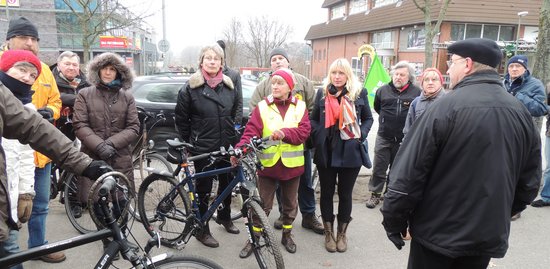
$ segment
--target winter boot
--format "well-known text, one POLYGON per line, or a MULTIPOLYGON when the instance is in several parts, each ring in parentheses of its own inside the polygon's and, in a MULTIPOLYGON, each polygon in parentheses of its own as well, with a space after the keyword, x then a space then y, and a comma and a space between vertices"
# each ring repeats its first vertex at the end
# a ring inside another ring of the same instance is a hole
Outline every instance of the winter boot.
POLYGON ((219 242, 212 236, 209 228, 209 224, 207 223, 203 230, 196 235, 196 239, 202 243, 204 245, 212 248, 216 248, 219 247, 219 242))
POLYGON ((292 229, 292 225, 283 225, 283 230, 281 243, 289 253, 295 253, 296 251, 296 245, 293 239, 293 235, 291 233, 292 229))
POLYGON ((314 231, 315 233, 319 234, 323 234, 324 232, 323 225, 318 221, 316 215, 315 217, 315 213, 304 213, 302 217, 302 222, 301 224, 303 228, 310 229, 314 231))
MULTIPOLYGON (((347 242, 346 231, 348 227, 349 222, 346 223, 338 221, 337 235, 337 239, 336 246, 338 252, 343 252, 347 251, 347 242)), ((351 217, 350 220, 351 222, 351 217)))
POLYGON ((329 222, 326 221, 322 224, 324 224, 325 244, 325 247, 328 252, 336 252, 336 242, 333 231, 333 221, 329 222))

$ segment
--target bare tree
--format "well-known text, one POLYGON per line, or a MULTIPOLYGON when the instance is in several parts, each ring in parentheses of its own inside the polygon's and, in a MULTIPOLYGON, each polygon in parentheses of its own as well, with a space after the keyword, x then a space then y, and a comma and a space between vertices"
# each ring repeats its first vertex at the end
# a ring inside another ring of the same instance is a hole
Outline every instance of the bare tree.
POLYGON ((537 41, 537 49, 535 55, 535 59, 533 71, 533 76, 540 79, 546 87, 550 81, 550 0, 542 0, 542 6, 540 11, 539 20, 539 29, 537 41))
POLYGON ((309 61, 309 57, 311 54, 311 48, 307 44, 303 43, 296 42, 292 42, 283 46, 289 55, 289 60, 290 66, 294 72, 296 72, 305 76, 308 76, 308 68, 307 61, 309 61))
POLYGON ((235 17, 233 17, 230 22, 224 30, 223 33, 224 41, 226 45, 225 52, 225 56, 226 64, 231 67, 236 67, 238 54, 238 50, 239 44, 244 43, 242 32, 242 25, 240 21, 235 17))
POLYGON ((436 34, 440 32, 440 27, 441 23, 445 16, 450 0, 413 0, 416 7, 424 14, 425 24, 425 67, 432 67, 433 63, 433 39, 436 34), (439 2, 443 1, 440 7, 439 14, 435 26, 432 22, 431 11, 432 6, 436 6, 436 1, 439 2), (423 2, 422 6, 418 3, 423 2))
POLYGON ((93 44, 97 42, 97 39, 100 35, 109 33, 111 31, 124 29, 131 26, 139 25, 145 17, 150 16, 145 14, 137 15, 132 13, 117 0, 62 0, 71 12, 65 14, 65 23, 61 25, 63 30, 67 33, 81 33, 83 50, 84 62, 88 62, 90 56, 89 52, 93 44))
POLYGON ((268 67, 268 58, 270 51, 284 44, 289 36, 292 32, 292 28, 288 25, 284 24, 277 20, 272 20, 265 16, 260 17, 255 17, 248 20, 247 28, 249 41, 242 45, 248 50, 249 55, 255 62, 258 67, 268 67))

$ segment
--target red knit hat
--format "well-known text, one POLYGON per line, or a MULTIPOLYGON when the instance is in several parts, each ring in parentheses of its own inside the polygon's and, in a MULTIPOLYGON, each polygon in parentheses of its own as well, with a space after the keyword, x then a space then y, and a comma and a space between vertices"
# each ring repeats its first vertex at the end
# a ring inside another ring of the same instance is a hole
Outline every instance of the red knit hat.
POLYGON ((11 68, 18 62, 27 62, 35 66, 38 72, 39 76, 41 72, 41 63, 37 56, 35 56, 32 52, 25 50, 6 50, 2 55, 0 59, 0 71, 7 72, 11 68))
POLYGON ((437 73, 441 83, 443 85, 445 81, 441 73, 438 69, 434 68, 426 68, 422 74, 420 85, 421 83, 421 86, 427 73, 432 71, 437 73))
POLYGON ((282 68, 281 68, 272 73, 271 77, 272 77, 276 75, 281 77, 285 80, 289 87, 291 91, 293 90, 294 86, 294 78, 290 69, 282 68))

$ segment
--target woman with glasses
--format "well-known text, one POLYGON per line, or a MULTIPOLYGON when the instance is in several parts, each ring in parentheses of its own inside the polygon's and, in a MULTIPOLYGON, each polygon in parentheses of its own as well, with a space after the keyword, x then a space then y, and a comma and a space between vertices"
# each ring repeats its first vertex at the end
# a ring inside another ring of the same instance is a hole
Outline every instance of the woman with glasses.
MULTIPOLYGON (((222 73, 224 62, 224 54, 222 49, 218 44, 202 48, 199 59, 199 70, 191 76, 188 82, 179 92, 175 111, 177 129, 183 140, 193 145, 192 154, 200 154, 218 150, 222 147, 226 148, 238 142, 238 136, 234 126, 242 116, 242 93, 235 88, 231 79, 222 73)), ((198 195, 200 213, 204 215, 207 210, 212 186, 212 178, 206 178, 197 182, 196 187, 198 195)), ((230 218, 231 214, 230 210, 231 196, 228 196, 223 202, 223 207, 218 210, 217 222, 225 227, 227 232, 238 235, 239 231, 234 225, 230 218)), ((195 170, 200 171, 231 166, 228 159, 209 165, 209 160, 194 161, 195 170)), ((219 246, 218 241, 211 235, 208 223, 201 234, 195 237, 206 246, 215 248, 219 246)), ((223 191, 230 181, 230 174, 218 175, 218 190, 223 191)))
POLYGON ((422 90, 421 95, 415 98, 410 105, 405 125, 403 129, 403 133, 406 134, 409 130, 413 124, 424 112, 433 102, 445 95, 445 92, 443 88, 444 80, 442 75, 438 69, 434 68, 427 68, 423 73, 421 79, 421 85, 422 90))

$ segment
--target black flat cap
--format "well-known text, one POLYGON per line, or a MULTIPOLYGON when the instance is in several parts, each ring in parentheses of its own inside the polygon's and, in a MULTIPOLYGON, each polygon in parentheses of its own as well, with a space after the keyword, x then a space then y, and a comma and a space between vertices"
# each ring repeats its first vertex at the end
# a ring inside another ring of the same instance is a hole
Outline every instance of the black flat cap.
POLYGON ((480 63, 496 68, 501 62, 503 54, 501 50, 495 41, 489 39, 479 38, 471 38, 455 42, 448 47, 448 52, 451 54, 455 54, 465 58, 470 58, 474 61, 480 63))

